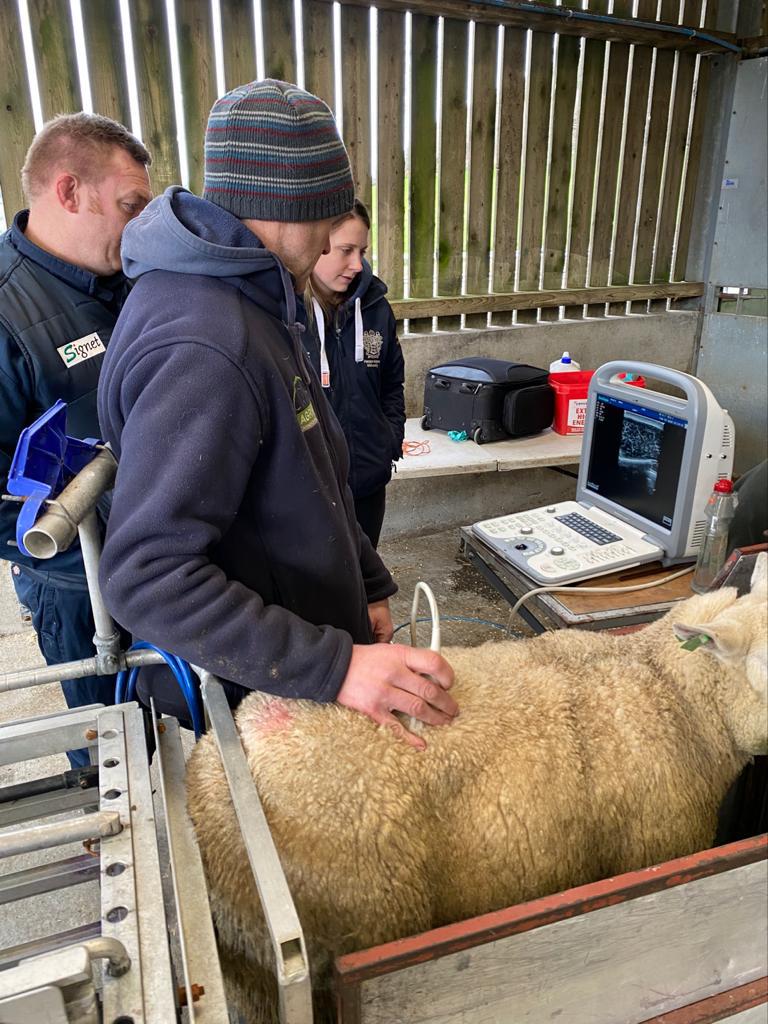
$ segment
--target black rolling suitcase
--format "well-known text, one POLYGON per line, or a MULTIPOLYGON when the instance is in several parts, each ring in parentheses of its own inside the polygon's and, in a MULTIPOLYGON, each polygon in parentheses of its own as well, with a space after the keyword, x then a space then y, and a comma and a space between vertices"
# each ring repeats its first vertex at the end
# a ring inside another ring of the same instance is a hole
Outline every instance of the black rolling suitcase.
POLYGON ((537 433, 552 424, 554 410, 554 394, 548 383, 548 371, 530 365, 483 357, 471 357, 441 364, 430 369, 425 379, 424 412, 421 423, 423 430, 435 429, 465 431, 468 437, 479 444, 537 433))

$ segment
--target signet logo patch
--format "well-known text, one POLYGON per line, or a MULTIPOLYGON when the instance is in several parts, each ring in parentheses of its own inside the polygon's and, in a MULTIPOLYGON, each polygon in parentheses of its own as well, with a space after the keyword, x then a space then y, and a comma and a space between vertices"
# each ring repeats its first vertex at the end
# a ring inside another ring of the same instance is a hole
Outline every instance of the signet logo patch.
POLYGON ((94 333, 67 343, 56 350, 66 366, 70 367, 87 360, 106 351, 98 333, 94 333))

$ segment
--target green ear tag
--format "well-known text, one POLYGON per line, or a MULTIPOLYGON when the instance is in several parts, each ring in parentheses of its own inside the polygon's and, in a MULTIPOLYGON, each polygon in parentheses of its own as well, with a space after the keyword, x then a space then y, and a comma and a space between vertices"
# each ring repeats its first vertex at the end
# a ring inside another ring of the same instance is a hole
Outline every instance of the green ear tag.
POLYGON ((705 634, 700 634, 692 637, 681 643, 681 649, 689 651, 693 651, 710 641, 710 637, 705 634))

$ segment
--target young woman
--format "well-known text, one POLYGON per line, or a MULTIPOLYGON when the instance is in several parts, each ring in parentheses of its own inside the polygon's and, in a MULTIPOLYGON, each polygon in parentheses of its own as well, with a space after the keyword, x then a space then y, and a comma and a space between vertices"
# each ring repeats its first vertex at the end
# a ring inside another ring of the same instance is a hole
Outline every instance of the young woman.
POLYGON ((364 205, 357 199, 352 213, 330 235, 330 252, 320 257, 312 273, 305 297, 308 321, 307 344, 309 355, 345 434, 350 453, 350 481, 358 521, 375 548, 378 542, 385 510, 385 487, 391 477, 393 462, 401 457, 405 418, 404 391, 404 363, 391 308, 385 297, 387 286, 373 274, 366 257, 371 220, 364 205))

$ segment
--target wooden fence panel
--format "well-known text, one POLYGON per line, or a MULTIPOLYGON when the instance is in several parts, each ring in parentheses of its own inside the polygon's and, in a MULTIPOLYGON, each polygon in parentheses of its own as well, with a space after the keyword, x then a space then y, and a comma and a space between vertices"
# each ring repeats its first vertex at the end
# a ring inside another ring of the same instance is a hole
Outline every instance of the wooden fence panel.
POLYGON ((304 0, 304 5, 302 10, 305 75, 305 85, 306 89, 324 100, 332 110, 335 110, 334 81, 333 17, 331 4, 317 0, 304 0))
MULTIPOLYGON (((499 134, 499 162, 497 186, 497 212, 494 243, 494 266, 493 289, 498 292, 508 292, 514 288, 516 265, 517 231, 520 191, 520 174, 522 146, 525 81, 524 73, 526 45, 526 33, 518 29, 506 28, 504 35, 504 47, 501 83, 501 100, 499 134)), ((511 323, 510 315, 497 314, 491 318, 494 326, 511 323)))
MULTIPOLYGON (((341 6, 344 134, 361 198, 373 207, 378 266, 396 299, 404 292, 415 296, 450 295, 469 292, 547 289, 658 281, 684 277, 701 145, 710 58, 643 43, 633 45, 633 71, 628 77, 629 43, 555 35, 531 12, 532 30, 505 28, 498 127, 495 78, 498 26, 484 14, 475 26, 470 153, 466 153, 468 5, 444 8, 444 53, 441 81, 437 82, 437 15, 412 15, 410 163, 406 181, 403 137, 406 14, 386 3, 378 11, 378 169, 371 166, 369 5, 351 0, 341 6), (579 117, 574 138, 574 108, 580 52, 584 53, 579 117), (553 40, 558 39, 557 77, 552 85, 553 40), (436 151, 438 93, 441 98, 439 161, 436 151), (495 127, 499 132, 498 167, 493 167, 495 127), (524 72, 527 45, 531 46, 527 86, 524 72), (694 122, 688 124, 695 90, 694 122)), ((152 181, 156 192, 180 180, 166 0, 130 0, 141 134, 153 154, 152 181)), ((204 124, 217 90, 211 0, 175 0, 182 92, 190 187, 202 188, 204 124)), ((0 61, 3 67, 0 178, 8 220, 22 204, 19 170, 34 130, 16 0, 0 0, 0 61)), ((79 109, 82 102, 69 0, 27 0, 43 116, 79 109)), ((86 60, 94 109, 128 125, 131 119, 119 0, 81 0, 86 60)), ((302 0, 305 86, 335 107, 333 6, 328 0, 302 0)), ((257 77, 253 0, 222 0, 221 15, 225 84, 228 89, 257 77)), ((292 0, 260 0, 267 75, 296 81, 296 31, 292 0)), ((718 0, 676 0, 661 0, 659 20, 699 27, 717 31, 718 0)), ((639 0, 638 18, 654 21, 658 0, 639 0)), ((630 16, 634 0, 614 0, 612 10, 630 16)), ((453 306, 439 326, 454 327, 460 322, 453 306)), ((589 12, 606 12, 610 0, 590 0, 589 12)), ((555 303, 550 313, 523 313, 519 320, 554 318, 555 303)), ((466 322, 477 327, 486 321, 473 307, 466 322)), ((492 322, 510 322, 506 306, 492 322)))
POLYGON ((414 296, 431 296, 433 291, 434 216, 435 206, 437 44, 437 18, 418 15, 412 17, 411 50, 412 81, 411 86, 411 142, 409 194, 410 202, 410 240, 409 295, 414 296))
POLYGON ((184 107, 184 128, 187 148, 190 191, 202 194, 204 175, 204 136, 209 111, 216 98, 216 72, 210 4, 207 0, 176 0, 176 14, 179 37, 179 58, 184 107))
MULTIPOLYGON (((573 153, 573 128, 580 54, 583 41, 577 37, 563 37, 558 41, 557 70, 552 123, 551 157, 548 178, 546 229, 544 240, 543 283, 545 288, 562 288, 568 239, 569 209, 573 153)), ((540 313, 543 320, 557 320, 560 312, 557 308, 540 313)))
POLYGON ((0 66, 3 70, 0 88, 0 134, 2 141, 0 148, 0 185, 6 223, 10 225, 15 214, 25 206, 21 187, 20 172, 26 152, 34 136, 32 108, 28 87, 18 10, 15 3, 0 3, 0 66))
POLYGON ((120 28, 120 9, 119 0, 81 0, 81 5, 87 65, 94 111, 112 118, 127 127, 131 127, 131 120, 122 32, 120 28))
POLYGON ((152 155, 153 161, 150 171, 153 188, 156 194, 165 190, 168 186, 179 183, 180 175, 176 135, 177 131, 173 99, 173 89, 168 42, 165 5, 161 0, 131 0, 131 26, 136 67, 142 136, 152 155))
POLYGON ((681 53, 678 57, 678 70, 672 119, 664 189, 661 196, 658 229, 659 238, 655 255, 653 281, 670 280, 673 247, 680 189, 686 160, 686 144, 690 111, 690 103, 697 57, 691 54, 681 53))
POLYGON ((68 0, 29 0, 28 9, 43 117, 46 121, 57 114, 76 112, 82 108, 73 29, 68 0))
MULTIPOLYGON (((619 188, 616 222, 614 226, 614 250, 611 283, 622 285, 629 282, 638 198, 640 188, 649 92, 651 83, 653 50, 649 47, 635 46, 633 53, 629 104, 627 111, 625 140, 621 178, 619 188)), ((653 20, 656 6, 655 0, 641 0, 639 15, 653 20)), ((625 313, 625 306, 616 303, 608 309, 611 314, 618 315, 625 313)))
MULTIPOLYGON (((464 234, 464 214, 466 179, 466 129, 467 107, 466 94, 468 47, 468 23, 447 18, 444 22, 443 48, 439 226, 438 247, 438 293, 446 295, 457 295, 461 293, 464 234)), ((459 317, 442 317, 439 326, 446 330, 458 329, 461 322, 459 317)))
POLYGON ((266 77, 292 83, 296 83, 296 60, 293 19, 293 4, 288 0, 261 0, 262 8, 262 23, 266 77))
POLYGON ((660 191, 666 179, 665 157, 667 145, 670 105, 675 100, 671 92, 676 55, 668 51, 657 51, 648 139, 646 165, 641 197, 640 216, 638 221, 635 260, 632 282, 650 283, 658 217, 660 191))
MULTIPOLYGON (((522 204, 522 224, 519 285, 520 290, 536 290, 539 285, 545 199, 549 126, 550 115, 553 35, 533 32, 531 47, 527 137, 522 204)), ((519 315, 519 322, 535 322, 536 312, 519 315)))
MULTIPOLYGON (((494 181, 494 147, 496 107, 496 75, 498 36, 497 28, 489 24, 479 24, 475 27, 472 102, 471 151, 467 248, 467 293, 486 293, 489 288, 491 219, 494 181)), ((468 315, 465 322, 467 327, 485 327, 488 320, 485 314, 468 315)))
POLYGON ((226 0, 220 6, 225 87, 227 91, 256 79, 257 73, 255 42, 255 31, 252 0, 226 0))
POLYGON ((341 13, 341 40, 343 96, 343 136, 350 157, 357 196, 367 205, 371 205, 371 187, 372 183, 371 162, 370 75, 370 44, 369 9, 361 7, 343 7, 341 13))
MULTIPOLYGON (((573 204, 567 282, 568 287, 581 287, 587 283, 589 251, 593 212, 594 185, 602 120, 602 88, 605 63, 607 55, 607 44, 602 40, 586 39, 583 43, 585 50, 575 172, 573 184, 573 204)), ((564 309, 566 318, 577 319, 583 316, 583 307, 568 306, 564 309)))
POLYGON ((715 30, 718 24, 719 8, 719 4, 720 0, 707 0, 706 12, 704 22, 704 28, 711 30, 715 30))
POLYGON ((380 11, 378 15, 378 165, 377 208, 378 274, 387 284, 391 298, 403 297, 404 216, 404 150, 403 146, 404 88, 404 40, 405 30, 404 15, 395 12, 380 11))
POLYGON ((694 115, 686 175, 683 186, 683 200, 676 252, 671 273, 671 280, 685 280, 687 257, 691 233, 697 181, 701 155, 707 97, 709 84, 710 66, 707 62, 700 59, 700 65, 695 102, 694 115))

